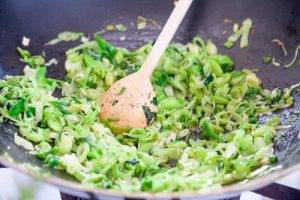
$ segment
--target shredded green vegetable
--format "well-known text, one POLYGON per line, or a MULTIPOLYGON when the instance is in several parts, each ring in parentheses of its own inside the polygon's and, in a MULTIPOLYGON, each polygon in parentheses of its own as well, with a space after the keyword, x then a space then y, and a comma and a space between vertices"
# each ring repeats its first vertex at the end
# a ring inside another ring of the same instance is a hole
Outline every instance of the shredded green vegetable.
MULTIPOLYGON (((254 170, 277 160, 273 152, 273 140, 276 133, 275 128, 280 123, 279 119, 273 119, 265 124, 259 123, 259 116, 292 105, 294 100, 290 95, 290 89, 281 90, 277 88, 272 91, 262 89, 260 81, 254 73, 248 70, 238 71, 233 70, 233 60, 225 55, 217 54, 216 47, 210 42, 205 43, 199 36, 186 45, 172 43, 167 49, 152 76, 152 81, 156 94, 153 103, 158 105, 158 113, 148 113, 146 106, 144 110, 149 118, 149 126, 144 129, 133 129, 122 135, 114 135, 98 118, 100 111, 98 103, 103 93, 117 80, 139 69, 152 47, 150 43, 132 51, 115 47, 97 35, 94 40, 67 50, 65 67, 67 72, 65 80, 55 80, 46 77, 46 68, 42 62, 35 62, 36 57, 24 50, 18 49, 23 60, 30 65, 24 68, 24 75, 8 76, 0 82, 0 109, 1 117, 12 122, 19 127, 19 132, 15 137, 15 142, 40 158, 49 166, 72 175, 83 184, 95 187, 131 192, 136 191, 162 192, 173 191, 193 191, 219 187, 252 177, 254 170), (53 92, 58 88, 62 88, 62 97, 56 97, 53 92)), ((126 88, 118 92, 122 94, 126 88)))
POLYGON ((121 24, 116 24, 115 26, 117 30, 122 31, 120 32, 124 32, 127 31, 127 27, 125 25, 121 24))
POLYGON ((298 53, 300 49, 300 45, 299 44, 296 48, 294 56, 292 61, 284 66, 286 67, 284 68, 288 68, 292 66, 296 61, 298 57, 298 53))
POLYGON ((252 28, 252 24, 253 24, 251 19, 248 18, 243 21, 241 28, 238 27, 238 24, 234 24, 234 33, 228 37, 224 45, 227 48, 231 48, 233 47, 235 42, 240 38, 240 48, 244 48, 248 46, 249 45, 249 41, 248 40, 250 32, 252 28))
POLYGON ((48 45, 54 45, 62 41, 73 41, 77 40, 82 36, 85 34, 81 32, 76 32, 64 31, 66 32, 59 33, 56 38, 52 40, 45 44, 48 45))

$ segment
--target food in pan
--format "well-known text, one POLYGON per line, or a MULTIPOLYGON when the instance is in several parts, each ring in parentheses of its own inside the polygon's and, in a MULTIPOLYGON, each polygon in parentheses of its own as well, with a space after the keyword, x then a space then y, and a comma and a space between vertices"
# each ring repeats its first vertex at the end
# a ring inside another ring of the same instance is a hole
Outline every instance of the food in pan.
MULTIPOLYGON (((64 81, 47 77, 44 57, 40 56, 33 56, 28 51, 18 48, 19 53, 26 64, 23 75, 7 76, 0 83, 0 106, 1 120, 8 120, 19 127, 19 133, 15 133, 15 143, 35 155, 50 167, 65 171, 83 184, 99 188, 127 191, 146 191, 153 192, 205 190, 209 188, 216 188, 256 176, 262 166, 271 165, 277 161, 277 157, 273 154, 273 141, 276 134, 276 126, 280 124, 280 118, 273 114, 266 122, 260 121, 260 116, 293 105, 293 100, 290 88, 269 90, 262 88, 260 79, 250 70, 237 71, 233 69, 234 63, 230 56, 218 54, 216 46, 210 41, 204 42, 200 37, 196 37, 188 44, 170 44, 151 78, 156 94, 153 104, 158 104, 158 113, 151 113, 146 107, 144 111, 150 125, 144 129, 133 129, 123 134, 115 134, 119 131, 108 129, 109 122, 101 122, 98 117, 100 112, 98 103, 101 96, 115 81, 139 69, 153 44, 149 43, 133 51, 112 46, 97 34, 94 39, 66 51, 66 75, 64 81)), ((120 90, 120 96, 126 90, 120 90)))

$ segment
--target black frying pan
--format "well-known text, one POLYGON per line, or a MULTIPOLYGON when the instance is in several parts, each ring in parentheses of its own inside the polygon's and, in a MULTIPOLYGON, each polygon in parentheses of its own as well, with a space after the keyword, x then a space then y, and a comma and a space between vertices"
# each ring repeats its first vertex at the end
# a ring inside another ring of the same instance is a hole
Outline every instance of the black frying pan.
MULTIPOLYGON (((50 0, 22 0, 0 0, 0 76, 20 74, 23 68, 15 49, 20 46, 23 35, 31 38, 31 44, 29 50, 35 54, 40 54, 44 48, 48 59, 55 57, 59 60, 59 65, 50 67, 49 76, 62 79, 65 74, 64 65, 64 51, 77 43, 62 43, 52 47, 43 45, 59 33, 67 30, 84 32, 90 35, 102 29, 105 24, 122 22, 131 28, 126 32, 127 40, 122 42, 119 39, 120 35, 116 34, 105 36, 107 40, 119 46, 134 48, 150 40, 154 40, 160 32, 153 25, 142 31, 138 31, 134 28, 129 26, 130 22, 135 22, 138 15, 142 15, 156 20, 163 26, 173 8, 171 0, 50 0)), ((300 81, 300 71, 299 64, 288 69, 267 65, 262 62, 262 56, 271 53, 277 58, 286 63, 290 61, 296 47, 300 42, 300 0, 195 0, 174 40, 181 42, 188 42, 194 35, 199 35, 206 39, 211 38, 219 47, 220 52, 231 55, 235 62, 237 69, 248 68, 259 68, 258 76, 263 80, 264 86, 268 88, 281 87, 287 87, 300 81), (250 46, 242 50, 237 47, 230 50, 221 47, 228 34, 223 35, 222 31, 227 30, 229 34, 232 30, 232 25, 224 24, 224 19, 227 18, 239 22, 248 17, 254 20, 254 28, 250 36, 250 46), (288 49, 289 55, 285 58, 279 48, 270 42, 275 38, 282 40, 288 49)), ((252 190, 266 185, 278 178, 292 171, 300 169, 300 143, 298 134, 300 130, 300 120, 296 120, 288 130, 282 131, 278 134, 275 144, 275 152, 278 156, 283 169, 238 185, 226 186, 220 189, 212 191, 189 193, 167 193, 161 194, 137 193, 131 194, 86 188, 79 184, 66 174, 44 167, 41 161, 28 154, 21 148, 15 145, 13 141, 13 133, 18 130, 10 124, 0 124, 0 160, 2 164, 21 170, 32 175, 30 170, 24 169, 20 163, 26 163, 41 167, 41 171, 50 172, 51 176, 43 178, 47 181, 58 186, 65 191, 74 194, 92 198, 115 197, 149 198, 158 197, 162 198, 199 197, 213 198, 235 196, 243 190, 252 190)), ((300 94, 294 93, 296 102, 293 108, 283 111, 282 120, 286 121, 292 110, 300 108, 300 94)))

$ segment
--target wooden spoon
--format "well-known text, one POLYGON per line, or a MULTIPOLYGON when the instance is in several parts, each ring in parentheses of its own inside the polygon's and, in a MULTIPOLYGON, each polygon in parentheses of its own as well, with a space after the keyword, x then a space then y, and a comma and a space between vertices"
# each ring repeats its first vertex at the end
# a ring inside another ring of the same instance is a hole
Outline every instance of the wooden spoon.
POLYGON ((179 0, 176 5, 152 49, 150 53, 140 69, 140 70, 114 83, 105 93, 101 101, 101 106, 100 119, 110 127, 114 133, 119 133, 128 131, 131 128, 145 128, 154 118, 155 114, 157 111, 157 106, 155 97, 155 93, 151 84, 150 79, 152 73, 159 61, 161 57, 174 35, 193 0, 179 0))

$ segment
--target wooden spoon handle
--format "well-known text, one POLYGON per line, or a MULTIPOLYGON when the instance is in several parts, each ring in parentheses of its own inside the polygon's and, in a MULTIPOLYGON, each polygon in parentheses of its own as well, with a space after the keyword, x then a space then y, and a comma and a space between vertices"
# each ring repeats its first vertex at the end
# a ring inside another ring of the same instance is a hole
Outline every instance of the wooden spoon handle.
POLYGON ((159 61, 161 57, 168 45, 172 39, 180 24, 187 11, 191 4, 193 0, 179 0, 176 5, 170 16, 163 29, 155 43, 150 53, 143 64, 140 70, 141 75, 144 76, 150 77, 152 73, 159 61))

